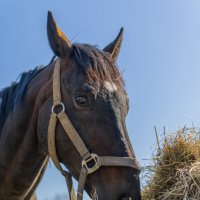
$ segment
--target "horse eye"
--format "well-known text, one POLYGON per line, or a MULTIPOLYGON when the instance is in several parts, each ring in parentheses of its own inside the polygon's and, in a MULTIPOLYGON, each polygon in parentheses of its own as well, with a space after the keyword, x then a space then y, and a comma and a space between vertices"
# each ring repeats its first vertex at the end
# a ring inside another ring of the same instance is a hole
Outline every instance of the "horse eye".
POLYGON ((89 105, 87 97, 83 96, 77 96, 75 97, 74 98, 76 103, 80 106, 84 106, 85 107, 89 105))

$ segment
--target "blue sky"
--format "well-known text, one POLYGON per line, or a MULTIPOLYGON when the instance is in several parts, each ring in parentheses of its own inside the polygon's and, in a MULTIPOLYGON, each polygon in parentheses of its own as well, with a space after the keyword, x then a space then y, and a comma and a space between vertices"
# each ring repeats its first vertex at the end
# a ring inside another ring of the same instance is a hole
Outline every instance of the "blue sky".
MULTIPOLYGON (((7 86, 18 77, 21 72, 33 68, 37 65, 44 65, 49 62, 53 54, 49 47, 46 32, 46 18, 48 9, 52 11, 57 22, 64 32, 75 42, 95 44, 102 48, 110 42, 117 34, 122 25, 125 29, 124 39, 119 58, 118 63, 126 81, 126 86, 130 99, 130 109, 127 121, 128 130, 135 152, 142 165, 145 165, 143 159, 151 158, 152 148, 155 144, 154 125, 157 126, 159 133, 161 133, 165 125, 167 130, 174 131, 185 125, 192 126, 192 122, 196 126, 200 126, 200 88, 200 0, 143 0, 139 1, 133 0, 118 1, 114 0, 103 0, 99 1, 89 0, 67 0, 63 1, 37 0, 32 1, 22 0, 0 0, 0 58, 1 62, 0 73, 0 88, 7 86)), ((47 171, 37 191, 39 199, 43 200, 47 197, 51 197, 58 193, 65 193, 65 181, 50 163, 47 171)))

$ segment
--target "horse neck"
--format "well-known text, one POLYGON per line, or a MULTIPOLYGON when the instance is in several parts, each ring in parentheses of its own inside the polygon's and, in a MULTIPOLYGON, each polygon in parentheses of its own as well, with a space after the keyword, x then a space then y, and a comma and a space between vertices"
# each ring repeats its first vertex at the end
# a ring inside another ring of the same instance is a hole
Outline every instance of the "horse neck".
MULTIPOLYGON (((6 120, 1 132, 0 149, 0 198, 5 200, 10 199, 25 199, 33 193, 35 188, 39 182, 41 178, 45 168, 48 161, 48 155, 41 146, 40 142, 38 140, 38 120, 40 109, 49 97, 44 90, 50 83, 49 77, 51 77, 52 66, 48 68, 50 69, 45 69, 36 76, 30 83, 25 96, 22 102, 14 111, 10 112, 6 120)), ((45 91, 49 92, 49 88, 45 91)))

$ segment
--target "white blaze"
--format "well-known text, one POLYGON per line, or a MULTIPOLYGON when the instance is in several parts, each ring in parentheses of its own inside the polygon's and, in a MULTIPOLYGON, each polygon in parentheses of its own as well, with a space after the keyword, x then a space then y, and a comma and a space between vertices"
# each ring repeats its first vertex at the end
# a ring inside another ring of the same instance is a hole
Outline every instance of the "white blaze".
POLYGON ((109 92, 113 92, 118 90, 117 89, 116 85, 112 82, 105 81, 104 84, 105 89, 109 91, 109 92))

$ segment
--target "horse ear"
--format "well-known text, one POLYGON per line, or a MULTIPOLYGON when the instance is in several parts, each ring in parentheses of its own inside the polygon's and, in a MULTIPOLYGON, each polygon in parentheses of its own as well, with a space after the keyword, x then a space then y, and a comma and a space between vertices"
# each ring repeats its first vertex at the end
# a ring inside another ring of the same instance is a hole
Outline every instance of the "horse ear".
POLYGON ((55 54, 56 55, 62 57, 66 56, 70 52, 71 52, 72 43, 70 41, 61 30, 57 25, 53 17, 51 12, 49 10, 48 12, 47 27, 47 31, 49 43, 51 47, 55 54))
POLYGON ((119 52, 120 50, 121 45, 123 36, 123 30, 124 32, 123 26, 120 30, 120 31, 115 40, 113 41, 107 46, 102 50, 109 53, 110 53, 112 57, 116 60, 119 52))

